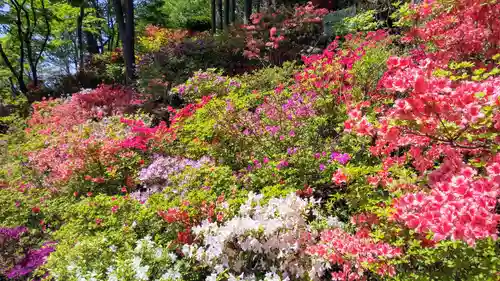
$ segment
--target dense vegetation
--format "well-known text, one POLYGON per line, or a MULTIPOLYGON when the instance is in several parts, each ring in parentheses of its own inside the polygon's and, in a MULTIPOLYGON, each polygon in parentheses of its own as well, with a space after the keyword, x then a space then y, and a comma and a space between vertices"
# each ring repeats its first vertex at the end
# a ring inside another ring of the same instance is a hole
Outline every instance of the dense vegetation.
POLYGON ((0 40, 1 125, 0 154, 0 280, 119 281, 123 280, 186 281, 244 281, 381 280, 498 281, 500 277, 500 203, 500 3, 495 0, 424 1, 415 3, 377 1, 346 7, 351 3, 252 1, 165 1, 61 2, 49 0, 10 0, 1 12, 3 36, 0 40))

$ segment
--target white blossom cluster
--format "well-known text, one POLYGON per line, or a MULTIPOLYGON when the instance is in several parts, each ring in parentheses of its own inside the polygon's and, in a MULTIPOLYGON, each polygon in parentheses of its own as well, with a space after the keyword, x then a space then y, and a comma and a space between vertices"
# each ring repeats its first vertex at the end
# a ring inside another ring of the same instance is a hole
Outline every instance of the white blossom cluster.
POLYGON ((311 206, 319 203, 313 199, 303 199, 292 193, 284 198, 272 198, 265 205, 261 205, 262 196, 250 192, 247 202, 240 207, 239 214, 230 220, 221 224, 205 221, 200 225, 193 228, 193 232, 202 241, 197 245, 185 246, 183 250, 186 255, 196 259, 212 269, 212 274, 207 277, 207 281, 214 281, 222 272, 232 281, 248 281, 256 279, 253 274, 258 273, 265 275, 265 280, 273 281, 293 279, 305 276, 310 268, 310 266, 303 250, 315 239, 311 239, 312 232, 307 223, 305 217, 311 210, 311 206))
MULTIPOLYGON (((152 241, 150 236, 148 236, 136 242, 136 247, 131 251, 114 256, 113 260, 104 262, 109 265, 103 272, 99 272, 94 269, 90 272, 83 262, 83 264, 72 262, 67 266, 64 276, 56 273, 52 275, 55 280, 100 281, 126 281, 175 281, 183 279, 181 275, 182 270, 176 262, 178 257, 176 254, 161 246, 152 241)), ((108 247, 110 252, 117 253, 117 247, 112 246, 108 247)))

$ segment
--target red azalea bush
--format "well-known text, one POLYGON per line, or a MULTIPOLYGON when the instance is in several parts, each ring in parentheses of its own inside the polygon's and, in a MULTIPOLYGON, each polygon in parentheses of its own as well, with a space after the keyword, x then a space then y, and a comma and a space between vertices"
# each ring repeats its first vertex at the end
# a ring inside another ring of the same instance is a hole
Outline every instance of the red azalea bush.
POLYGON ((467 1, 454 1, 450 2, 432 1, 424 1, 424 3, 415 7, 415 12, 408 17, 408 20, 413 20, 421 24, 414 26, 404 39, 409 42, 422 43, 426 44, 428 51, 428 56, 435 60, 442 60, 446 63, 450 60, 464 60, 475 58, 479 61, 489 59, 499 51, 500 43, 500 19, 496 16, 500 11, 500 4, 496 1, 485 1, 469 0, 467 1))
POLYGON ((285 8, 281 8, 275 11, 270 10, 259 13, 252 14, 249 24, 236 28, 235 32, 245 40, 245 47, 243 54, 250 59, 254 58, 266 60, 274 64, 280 64, 284 61, 297 58, 300 52, 307 47, 316 43, 320 40, 322 33, 322 18, 328 13, 328 9, 316 9, 310 1, 305 5, 299 5, 290 10, 285 8))
MULTIPOLYGON (((469 68, 471 64, 450 63, 450 60, 469 59, 472 55, 497 64, 492 58, 497 42, 489 36, 498 32, 490 13, 498 9, 498 3, 478 3, 481 1, 458 1, 446 12, 439 13, 421 26, 416 26, 408 36, 437 45, 438 49, 420 50, 413 52, 410 56, 390 57, 387 61, 387 71, 379 82, 377 92, 371 94, 370 101, 349 104, 349 118, 345 124, 345 130, 371 137, 374 145, 369 150, 383 161, 385 167, 370 181, 375 185, 393 186, 390 171, 391 167, 410 165, 423 182, 416 193, 408 193, 394 201, 395 212, 391 218, 422 234, 431 234, 435 242, 445 239, 462 240, 472 245, 478 240, 490 237, 496 239, 500 216, 494 212, 499 193, 498 156, 495 152, 500 139, 497 133, 499 128, 500 82, 498 77, 487 75, 489 68, 484 68, 479 74, 467 75, 457 79, 450 70, 469 68), (461 43, 465 34, 478 34, 471 40, 461 43), (461 26, 450 26, 450 19, 461 26), (471 24, 481 30, 471 29, 471 24), (471 18, 460 21, 466 15, 471 18), (472 17, 479 22, 471 22, 472 17)), ((431 5, 424 3, 416 9, 430 17, 431 10, 441 7, 438 3, 431 5)))

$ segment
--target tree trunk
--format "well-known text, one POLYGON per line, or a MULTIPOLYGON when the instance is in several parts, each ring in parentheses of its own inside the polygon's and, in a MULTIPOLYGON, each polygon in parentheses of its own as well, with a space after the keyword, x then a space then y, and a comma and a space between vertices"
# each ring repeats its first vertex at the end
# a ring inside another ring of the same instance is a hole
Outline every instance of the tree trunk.
POLYGON ((133 0, 126 0, 126 36, 128 48, 125 55, 128 58, 125 60, 126 64, 127 76, 130 81, 135 80, 135 32, 134 11, 133 0))
POLYGON ((230 22, 233 23, 235 22, 235 18, 236 4, 236 0, 231 0, 230 5, 231 3, 230 8, 230 22))
POLYGON ((79 15, 77 19, 77 38, 78 42, 79 58, 79 71, 84 71, 84 56, 83 35, 83 22, 85 7, 84 8, 84 3, 83 1, 80 7, 80 11, 79 15))
POLYGON ((229 29, 229 20, 230 10, 230 6, 229 4, 231 0, 224 0, 224 26, 226 33, 229 29))
POLYGON ((256 0, 256 12, 259 13, 260 13, 261 4, 261 0, 256 0))
POLYGON ((212 33, 215 34, 216 32, 216 27, 217 29, 216 20, 216 0, 211 0, 211 15, 212 33))
POLYGON ((244 0, 244 22, 245 24, 249 24, 250 22, 250 17, 252 13, 252 0, 244 0))
POLYGON ((121 38, 123 50, 123 56, 125 61, 126 73, 126 83, 130 83, 134 80, 135 76, 134 49, 134 31, 133 8, 133 0, 125 0, 125 8, 122 4, 120 0, 115 0, 113 1, 115 9, 116 19, 118 26, 119 37, 121 38), (126 13, 126 18, 127 22, 125 22, 124 13, 124 9, 126 13))
POLYGON ((14 1, 12 1, 13 6, 16 12, 16 21, 15 21, 17 28, 17 34, 20 45, 20 50, 19 63, 20 67, 19 72, 13 66, 5 52, 0 41, 0 55, 4 63, 9 69, 18 82, 19 89, 22 93, 26 95, 28 93, 28 89, 24 80, 24 70, 23 72, 25 55, 24 46, 24 40, 21 17, 21 6, 25 4, 25 0, 20 4, 14 1))
POLYGON ((87 52, 90 54, 98 54, 100 53, 100 49, 97 41, 93 33, 86 31, 84 31, 86 39, 87 47, 87 52))
MULTIPOLYGON (((102 34, 102 30, 100 27, 99 32, 99 33, 96 41, 94 34, 91 34, 96 42, 98 42, 99 45, 95 44, 98 46, 98 53, 104 52, 104 44, 105 46, 104 40, 102 34)), ((93 8, 94 8, 96 17, 99 18, 104 18, 104 13, 99 5, 98 1, 97 0, 93 0, 89 3, 91 3, 93 8)), ((92 53, 90 50, 89 51, 89 53, 92 53)), ((87 40, 88 41, 89 41, 88 37, 87 40)), ((87 42, 88 44, 90 43, 88 42, 87 42)))
POLYGON ((19 92, 20 90, 23 94, 27 94, 28 90, 26 85, 24 81, 23 72, 21 71, 18 73, 14 68, 10 62, 5 52, 4 52, 2 44, 0 42, 0 55, 2 58, 4 62, 18 82, 19 88, 19 92))
POLYGON ((222 10, 223 5, 222 0, 217 0, 218 16, 219 20, 218 22, 218 26, 219 30, 222 30, 223 28, 223 8, 222 10))

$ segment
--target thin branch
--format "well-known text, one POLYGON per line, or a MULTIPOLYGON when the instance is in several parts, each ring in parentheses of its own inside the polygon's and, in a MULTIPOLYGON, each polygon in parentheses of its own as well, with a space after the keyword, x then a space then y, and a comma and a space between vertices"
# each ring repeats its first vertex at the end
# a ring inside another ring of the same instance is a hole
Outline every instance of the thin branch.
POLYGON ((5 64, 16 78, 19 76, 17 72, 14 68, 10 61, 9 60, 5 52, 1 43, 0 44, 0 55, 2 58, 5 64))
POLYGON ((492 148, 489 145, 485 144, 478 144, 471 146, 462 145, 448 139, 444 139, 433 136, 427 134, 423 134, 413 131, 407 130, 403 131, 408 134, 424 137, 426 137, 434 141, 436 141, 449 144, 453 147, 467 149, 488 149, 492 148))
POLYGON ((44 18, 47 29, 46 28, 47 32, 44 41, 41 46, 39 54, 35 61, 35 67, 37 66, 42 55, 46 47, 50 36, 51 30, 49 21, 49 17, 47 11, 45 7, 44 0, 41 0, 41 2, 44 18))

